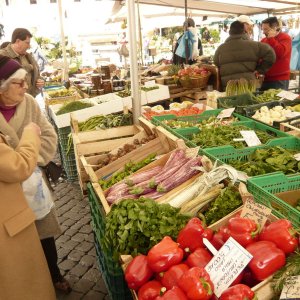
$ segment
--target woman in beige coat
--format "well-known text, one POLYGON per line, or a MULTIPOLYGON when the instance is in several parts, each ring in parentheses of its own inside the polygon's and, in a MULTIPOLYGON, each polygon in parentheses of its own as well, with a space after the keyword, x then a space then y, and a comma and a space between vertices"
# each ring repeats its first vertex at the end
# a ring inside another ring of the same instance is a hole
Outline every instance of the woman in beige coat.
POLYGON ((24 128, 23 134, 18 145, 15 150, 8 146, 5 142, 4 136, 0 133, 0 189, 1 193, 0 200, 0 291, 0 299, 19 300, 31 300, 35 299, 52 300, 56 299, 50 275, 37 231, 35 225, 35 216, 32 210, 28 206, 20 183, 29 177, 36 166, 40 144, 40 140, 38 132, 39 128, 32 123, 24 128))
MULTIPOLYGON (((41 111, 36 101, 31 95, 27 94, 26 72, 16 60, 0 55, 0 131, 4 134, 9 137, 8 143, 11 147, 16 148, 25 126, 31 122, 36 123, 41 129, 41 147, 39 153, 37 166, 45 166, 52 160, 56 152, 57 146, 57 137, 53 127, 47 120, 41 111)), ((55 287, 66 293, 71 291, 69 283, 63 278, 57 265, 57 252, 54 237, 61 233, 57 218, 55 212, 55 208, 48 189, 45 185, 45 182, 41 180, 41 176, 35 176, 40 168, 36 168, 33 175, 28 179, 37 178, 41 181, 36 181, 28 187, 27 182, 22 183, 25 196, 30 206, 34 211, 36 215, 36 226, 39 234, 53 282, 55 287), (39 206, 36 210, 33 206, 41 203, 44 205, 41 211, 39 206)))

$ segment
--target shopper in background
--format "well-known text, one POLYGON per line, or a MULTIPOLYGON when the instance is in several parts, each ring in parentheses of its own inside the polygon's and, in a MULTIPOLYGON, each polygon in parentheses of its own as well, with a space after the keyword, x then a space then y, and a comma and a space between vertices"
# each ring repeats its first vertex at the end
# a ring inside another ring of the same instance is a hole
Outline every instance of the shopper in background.
POLYGON ((20 299, 27 300, 39 299, 48 300, 55 300, 56 298, 51 279, 34 221, 35 221, 35 216, 33 212, 29 207, 22 191, 21 182, 27 179, 32 173, 36 166, 40 145, 40 129, 35 123, 29 123, 24 128, 18 144, 14 149, 8 146, 7 142, 4 135, 0 133, 0 189, 1 193, 0 206, 0 271, 0 298, 5 299, 16 300, 20 299))
POLYGON ((229 37, 228 27, 227 25, 223 25, 225 26, 221 29, 220 34, 220 43, 224 43, 227 38, 229 37))
POLYGON ((27 180, 22 183, 23 190, 27 201, 29 205, 34 212, 36 217, 36 225, 53 282, 55 287, 67 293, 71 290, 69 283, 63 278, 57 265, 57 252, 55 244, 54 236, 61 233, 57 218, 55 212, 54 204, 49 190, 38 166, 46 166, 55 155, 57 147, 57 137, 53 128, 41 111, 36 100, 30 95, 25 93, 28 88, 26 78, 27 73, 16 60, 0 55, 0 80, 1 84, 0 93, 0 131, 8 137, 10 146, 16 149, 26 125, 32 122, 36 123, 41 129, 41 145, 37 165, 33 173, 27 180))
POLYGON ((261 88, 262 91, 273 88, 276 89, 281 89, 288 90, 290 75, 290 63, 292 47, 292 42, 291 37, 287 34, 282 32, 279 23, 278 19, 275 17, 270 17, 262 21, 262 30, 265 36, 260 42, 270 45, 274 49, 276 56, 276 61, 272 67, 265 75, 264 81, 261 88))
POLYGON ((241 22, 242 24, 243 22, 245 32, 247 33, 250 38, 253 38, 253 26, 254 24, 249 17, 250 16, 244 15, 240 15, 237 19, 237 21, 241 22))
POLYGON ((195 21, 191 18, 187 18, 183 25, 185 31, 178 39, 174 48, 173 55, 172 64, 181 65, 186 63, 186 55, 188 56, 188 64, 192 64, 196 62, 198 56, 203 54, 202 44, 197 32, 197 28, 195 28, 195 21), (186 53, 186 41, 188 41, 188 49, 189 53, 187 54, 186 53))
POLYGON ((0 50, 0 54, 11 58, 19 62, 22 66, 27 72, 27 76, 26 79, 28 87, 27 93, 31 94, 34 97, 38 95, 41 91, 44 85, 44 81, 40 75, 39 66, 32 55, 26 51, 30 48, 30 44, 32 35, 27 29, 23 28, 16 28, 12 34, 11 43, 4 48, 0 50))
POLYGON ((244 28, 244 24, 238 21, 236 21, 231 24, 229 32, 229 36, 224 43, 219 46, 216 51, 214 57, 214 64, 219 67, 223 90, 225 90, 228 80, 244 78, 248 80, 252 80, 256 78, 256 73, 265 74, 275 61, 275 54, 273 49, 268 45, 250 40, 250 39, 244 28))

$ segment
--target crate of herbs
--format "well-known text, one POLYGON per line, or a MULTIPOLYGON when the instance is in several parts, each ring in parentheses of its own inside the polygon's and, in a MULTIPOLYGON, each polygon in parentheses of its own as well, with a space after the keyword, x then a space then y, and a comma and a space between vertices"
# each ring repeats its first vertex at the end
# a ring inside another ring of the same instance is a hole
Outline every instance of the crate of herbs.
POLYGON ((212 159, 217 160, 219 164, 228 164, 240 171, 245 172, 249 177, 267 174, 280 171, 286 174, 295 174, 300 172, 300 163, 295 156, 296 154, 300 152, 300 139, 291 136, 289 137, 273 140, 272 145, 264 145, 239 149, 237 149, 232 146, 224 146, 217 148, 210 148, 204 149, 203 153, 212 159))
POLYGON ((247 121, 233 122, 229 125, 222 125, 216 118, 216 121, 208 122, 211 120, 207 120, 197 127, 178 129, 174 130, 174 135, 184 140, 189 147, 193 147, 200 146, 201 149, 231 145, 235 148, 243 148, 248 147, 246 143, 242 138, 240 131, 254 131, 262 144, 271 145, 277 139, 289 137, 289 134, 283 132, 261 123, 253 121, 247 121))
POLYGON ((290 220, 296 227, 300 227, 300 174, 286 175, 281 172, 268 175, 257 176, 249 179, 247 183, 249 191, 252 193, 257 200, 265 205, 274 208, 274 214, 281 218, 286 218, 290 220))
POLYGON ((207 110, 202 113, 198 115, 184 116, 176 116, 171 114, 169 115, 155 116, 152 118, 152 122, 157 125, 163 127, 172 132, 177 129, 187 128, 200 127, 205 124, 211 124, 211 125, 215 124, 226 125, 230 124, 234 122, 243 121, 249 121, 249 118, 243 116, 236 113, 233 113, 231 117, 225 118, 216 118, 221 113, 222 109, 217 109, 215 110, 207 110))

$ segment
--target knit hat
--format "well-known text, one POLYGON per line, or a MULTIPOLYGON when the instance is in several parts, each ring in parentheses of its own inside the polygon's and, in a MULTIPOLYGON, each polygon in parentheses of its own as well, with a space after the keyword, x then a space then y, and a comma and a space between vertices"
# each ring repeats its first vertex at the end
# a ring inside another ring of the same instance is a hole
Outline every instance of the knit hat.
POLYGON ((237 22, 238 21, 242 23, 246 23, 250 25, 251 25, 255 24, 253 22, 249 17, 250 16, 245 15, 241 15, 237 18, 237 22))
POLYGON ((6 80, 12 75, 19 69, 23 67, 16 61, 6 56, 0 55, 0 81, 5 80, 6 80))

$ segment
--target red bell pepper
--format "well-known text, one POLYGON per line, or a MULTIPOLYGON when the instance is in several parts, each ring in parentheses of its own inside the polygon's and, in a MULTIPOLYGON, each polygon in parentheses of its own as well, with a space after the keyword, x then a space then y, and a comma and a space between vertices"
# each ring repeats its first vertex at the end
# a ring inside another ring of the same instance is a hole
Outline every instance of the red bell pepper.
POLYGON ((185 264, 182 263, 182 264, 175 265, 169 268, 163 275, 161 282, 163 286, 167 288, 167 290, 170 290, 173 286, 177 286, 177 283, 178 281, 185 272, 189 270, 189 267, 185 264))
POLYGON ((222 226, 219 230, 223 238, 223 240, 225 243, 230 236, 234 238, 238 243, 244 247, 252 243, 258 239, 258 234, 259 228, 253 220, 245 218, 239 217, 233 217, 229 219, 227 226, 222 226))
POLYGON ((166 236, 157 244, 150 249, 147 256, 148 266, 155 272, 163 272, 168 270, 172 266, 177 264, 181 262, 183 257, 183 250, 179 247, 177 243, 172 240, 170 236, 166 236))
POLYGON ((155 280, 152 280, 147 282, 143 285, 142 285, 138 291, 138 299, 141 300, 153 300, 158 296, 160 295, 161 290, 162 286, 161 283, 155 280))
POLYGON ((197 248, 194 252, 189 255, 186 261, 187 265, 190 267, 202 267, 204 268, 209 262, 212 258, 213 257, 210 253, 209 251, 204 248, 197 248))
POLYGON ((185 294, 179 287, 175 286, 170 290, 166 291, 163 295, 156 297, 155 300, 188 300, 187 296, 185 294))
POLYGON ((152 277, 153 273, 153 272, 148 265, 147 257, 144 255, 139 255, 133 258, 133 259, 128 265, 125 271, 125 279, 127 283, 129 288, 136 290, 144 284, 152 277))
POLYGON ((264 227, 264 228, 260 234, 259 237, 260 240, 270 241, 276 244, 276 246, 282 250, 287 254, 294 252, 298 246, 298 240, 294 235, 294 230, 290 221, 285 219, 281 219, 275 221, 264 227))
POLYGON ((224 291, 219 299, 220 300, 251 300, 255 298, 255 294, 251 289, 251 288, 246 285, 242 284, 237 284, 237 285, 230 287, 224 291))
POLYGON ((273 242, 267 241, 258 241, 247 246, 246 249, 248 251, 252 254, 253 257, 248 266, 251 270, 255 277, 257 279, 261 281, 265 279, 279 269, 285 265, 285 255, 283 251, 276 246, 273 242))
POLYGON ((212 234, 213 234, 211 229, 205 229, 202 224, 201 220, 198 218, 194 217, 189 221, 183 229, 181 229, 178 235, 177 240, 181 248, 188 252, 192 252, 198 248, 203 247, 205 247, 203 243, 203 237, 205 237, 210 240, 212 238, 212 234))
POLYGON ((195 300, 205 300, 210 299, 213 293, 214 287, 213 283, 210 279, 209 275, 204 268, 197 267, 193 267, 183 274, 179 282, 178 283, 179 287, 185 292, 188 298, 188 299, 195 300))
POLYGON ((211 242, 214 247, 218 250, 223 246, 225 242, 224 242, 222 233, 220 232, 222 231, 219 231, 215 233, 212 238, 210 242, 211 242))

